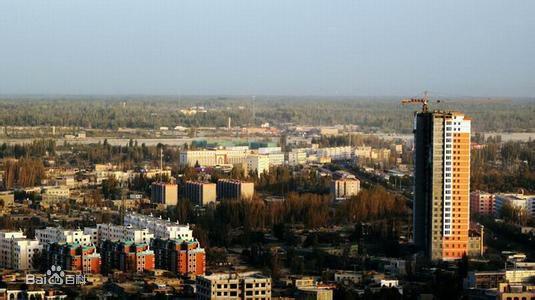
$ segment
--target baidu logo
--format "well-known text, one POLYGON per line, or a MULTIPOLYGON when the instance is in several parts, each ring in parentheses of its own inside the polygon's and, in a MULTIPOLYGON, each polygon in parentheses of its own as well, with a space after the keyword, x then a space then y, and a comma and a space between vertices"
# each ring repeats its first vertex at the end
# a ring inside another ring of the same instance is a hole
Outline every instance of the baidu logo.
POLYGON ((75 275, 67 274, 62 270, 61 266, 57 266, 53 265, 44 275, 38 274, 26 274, 26 284, 31 285, 82 285, 86 283, 84 275, 75 275))

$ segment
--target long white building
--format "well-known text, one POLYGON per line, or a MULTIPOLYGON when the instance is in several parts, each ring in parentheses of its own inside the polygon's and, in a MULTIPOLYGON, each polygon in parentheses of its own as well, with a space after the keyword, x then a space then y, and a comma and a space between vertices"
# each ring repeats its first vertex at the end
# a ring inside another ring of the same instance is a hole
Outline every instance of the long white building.
POLYGON ((332 158, 330 159, 334 161, 339 160, 348 160, 352 159, 354 154, 353 149, 351 146, 341 146, 339 147, 335 147, 317 148, 316 153, 317 157, 327 157, 332 158))
MULTIPOLYGON (((96 236, 97 244, 104 240, 119 241, 132 241, 135 243, 145 243, 150 244, 150 240, 155 236, 146 228, 135 228, 130 225, 124 226, 126 225, 102 224, 97 224, 96 236)), ((88 229, 87 233, 93 232, 88 229)))
POLYGON ((75 243, 83 245, 88 245, 92 244, 91 237, 90 235, 86 234, 80 229, 74 230, 70 230, 64 229, 60 227, 47 227, 43 229, 35 229, 35 235, 36 239, 42 244, 63 243, 75 243))
POLYGON ((192 240, 193 238, 192 230, 190 228, 188 224, 184 225, 185 224, 174 223, 168 220, 164 220, 160 218, 157 218, 151 215, 145 215, 133 213, 130 213, 125 216, 124 221, 124 225, 128 226, 129 225, 136 228, 143 229, 148 229, 149 232, 154 235, 155 238, 168 239, 173 239, 192 240))
POLYGON ((27 239, 21 230, 12 232, 8 231, 0 231, 0 268, 19 270, 33 270, 33 260, 36 255, 42 251, 42 246, 38 240, 27 239))
POLYGON ((497 213, 499 213, 502 207, 505 203, 509 203, 512 206, 520 209, 526 211, 529 216, 535 217, 535 195, 513 194, 495 194, 495 208, 497 213))
POLYGON ((192 150, 180 151, 179 156, 179 166, 193 166, 197 165, 209 167, 218 165, 241 164, 245 163, 249 150, 245 149, 223 149, 211 150, 206 149, 202 150, 192 150))

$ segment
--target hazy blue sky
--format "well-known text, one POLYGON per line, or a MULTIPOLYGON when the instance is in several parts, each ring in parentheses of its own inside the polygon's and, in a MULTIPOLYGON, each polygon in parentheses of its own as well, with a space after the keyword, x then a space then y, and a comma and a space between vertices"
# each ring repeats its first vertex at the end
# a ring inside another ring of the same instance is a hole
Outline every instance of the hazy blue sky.
POLYGON ((195 0, 149 1, 123 0, 51 1, 0 0, 0 94, 22 93, 101 94, 172 94, 381 95, 414 95, 425 89, 444 95, 478 95, 535 96, 535 1, 531 0, 371 0, 367 1, 349 0, 195 0))

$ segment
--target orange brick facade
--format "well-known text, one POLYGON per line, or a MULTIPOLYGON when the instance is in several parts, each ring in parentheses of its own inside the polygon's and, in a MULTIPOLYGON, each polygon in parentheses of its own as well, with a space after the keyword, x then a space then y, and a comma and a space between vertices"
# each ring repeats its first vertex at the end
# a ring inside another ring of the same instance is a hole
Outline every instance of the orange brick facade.
POLYGON ((199 242, 194 240, 192 241, 170 240, 154 239, 151 246, 156 256, 156 267, 162 269, 168 270, 184 276, 191 275, 203 275, 205 272, 205 263, 206 258, 204 249, 200 247, 199 242))

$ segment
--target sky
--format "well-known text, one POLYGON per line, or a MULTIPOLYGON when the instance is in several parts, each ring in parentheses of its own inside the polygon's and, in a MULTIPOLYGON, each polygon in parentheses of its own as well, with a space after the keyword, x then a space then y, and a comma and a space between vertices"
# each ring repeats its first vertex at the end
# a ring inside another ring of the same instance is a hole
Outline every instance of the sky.
POLYGON ((0 94, 66 94, 89 95, 101 94, 186 95, 309 95, 350 96, 412 96, 426 90, 445 96, 484 96, 535 97, 535 1, 530 0, 294 0, 204 0, 140 1, 136 0, 0 0, 0 94))

